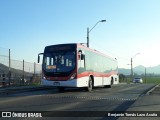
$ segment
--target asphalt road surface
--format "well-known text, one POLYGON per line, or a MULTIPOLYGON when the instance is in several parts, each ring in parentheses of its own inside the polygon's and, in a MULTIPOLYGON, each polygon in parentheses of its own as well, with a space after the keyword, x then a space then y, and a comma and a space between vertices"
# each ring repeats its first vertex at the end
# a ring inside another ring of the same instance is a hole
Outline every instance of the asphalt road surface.
MULTIPOLYGON (((115 85, 110 88, 104 88, 102 87, 96 88, 91 92, 87 92, 81 89, 67 89, 63 92, 58 92, 58 90, 54 88, 55 89, 38 90, 27 92, 2 95, 0 98, 0 111, 19 111, 17 112, 24 111, 36 111, 34 112, 40 111, 45 113, 41 115, 48 115, 53 117, 51 118, 46 118, 49 119, 55 119, 68 120, 73 119, 73 120, 77 119, 81 120, 83 119, 90 120, 88 119, 99 120, 110 120, 108 119, 114 120, 118 119, 122 120, 122 118, 120 117, 105 117, 105 111, 107 115, 107 111, 111 112, 118 111, 127 111, 132 106, 141 98, 145 97, 147 92, 148 91, 156 85, 154 84, 118 84, 120 85, 115 85), (46 112, 48 111, 53 111, 51 112, 46 112), (56 113, 58 111, 61 113, 56 113)), ((38 119, 47 119, 43 117, 44 118, 35 118, 38 119)), ((22 119, 22 118, 14 118, 17 119, 22 119)), ((23 119, 27 119, 28 118, 24 118, 23 119)))

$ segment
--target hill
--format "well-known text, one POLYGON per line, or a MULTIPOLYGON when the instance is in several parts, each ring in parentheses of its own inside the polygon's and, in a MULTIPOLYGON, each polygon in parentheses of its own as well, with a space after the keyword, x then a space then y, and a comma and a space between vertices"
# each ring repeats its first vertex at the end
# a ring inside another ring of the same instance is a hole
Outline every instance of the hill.
MULTIPOLYGON (((5 65, 0 63, 0 74, 8 74, 9 72, 9 67, 5 65)), ((19 70, 17 69, 11 68, 11 74, 14 75, 22 76, 23 72, 23 70, 19 70)), ((34 73, 25 72, 24 70, 24 74, 32 74, 34 73)))
MULTIPOLYGON (((14 68, 11 68, 11 77, 14 78, 22 78, 23 74, 23 70, 19 70, 14 68)), ((0 63, 0 75, 5 74, 5 76, 8 76, 9 72, 9 67, 5 65, 0 63)), ((33 73, 31 73, 24 71, 24 75, 27 76, 33 76, 33 73)))
MULTIPOLYGON (((133 72, 139 75, 144 74, 145 74, 145 70, 146 68, 146 73, 149 74, 160 74, 160 65, 151 67, 145 67, 141 65, 138 66, 134 68, 133 67, 133 72)), ((119 72, 120 74, 129 75, 131 74, 131 69, 119 68, 119 72)))

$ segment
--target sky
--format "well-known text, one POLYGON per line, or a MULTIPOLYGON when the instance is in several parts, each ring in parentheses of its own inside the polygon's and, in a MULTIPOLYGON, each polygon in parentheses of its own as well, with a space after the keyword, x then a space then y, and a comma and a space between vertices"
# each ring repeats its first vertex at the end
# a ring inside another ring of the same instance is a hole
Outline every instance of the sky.
POLYGON ((87 29, 88 26, 90 30, 99 20, 106 20, 106 22, 102 22, 98 23, 96 27, 89 33, 90 43, 90 48, 92 48, 102 52, 114 58, 117 58, 119 68, 130 68, 131 58, 133 58, 133 67, 140 65, 147 67, 151 67, 153 66, 160 65, 160 46, 160 0, 0 0, 0 50, 5 49, 11 49, 11 58, 18 60, 23 60, 30 62, 37 62, 38 53, 42 53, 44 51, 44 47, 50 45, 68 43, 86 43, 87 29))

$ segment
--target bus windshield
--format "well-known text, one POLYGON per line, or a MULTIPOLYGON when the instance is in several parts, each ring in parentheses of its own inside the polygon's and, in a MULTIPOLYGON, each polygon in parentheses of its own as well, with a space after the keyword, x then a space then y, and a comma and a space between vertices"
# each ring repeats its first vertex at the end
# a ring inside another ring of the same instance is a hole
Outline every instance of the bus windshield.
POLYGON ((74 70, 74 69, 76 65, 76 53, 73 51, 55 51, 53 52, 48 52, 44 53, 43 64, 43 68, 46 72, 59 73, 64 72, 62 73, 66 72, 69 72, 73 70, 74 70))

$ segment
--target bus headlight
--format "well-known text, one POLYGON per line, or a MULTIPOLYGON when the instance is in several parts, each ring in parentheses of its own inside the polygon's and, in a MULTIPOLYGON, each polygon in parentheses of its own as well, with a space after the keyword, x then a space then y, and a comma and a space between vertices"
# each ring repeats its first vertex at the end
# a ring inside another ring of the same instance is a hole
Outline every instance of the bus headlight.
POLYGON ((42 74, 42 79, 45 79, 46 81, 46 77, 42 74))
POLYGON ((76 75, 76 73, 74 73, 70 78, 70 80, 75 79, 76 75))

